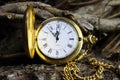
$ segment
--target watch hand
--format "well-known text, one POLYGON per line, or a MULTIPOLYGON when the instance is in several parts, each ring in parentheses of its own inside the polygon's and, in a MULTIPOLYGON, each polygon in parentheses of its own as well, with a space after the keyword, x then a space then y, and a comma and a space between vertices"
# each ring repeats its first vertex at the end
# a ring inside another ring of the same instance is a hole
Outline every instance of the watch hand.
POLYGON ((60 29, 61 29, 59 24, 58 23, 56 30, 57 31, 60 33, 60 29))
POLYGON ((56 28, 56 34, 55 32, 56 42, 59 40, 59 37, 58 37, 60 33, 60 28, 61 30, 59 23, 56 28))
POLYGON ((59 37, 59 32, 57 30, 55 35, 56 39, 56 43, 59 39, 59 38, 58 35, 59 37))
POLYGON ((55 38, 55 35, 48 27, 48 29, 52 34, 55 38))

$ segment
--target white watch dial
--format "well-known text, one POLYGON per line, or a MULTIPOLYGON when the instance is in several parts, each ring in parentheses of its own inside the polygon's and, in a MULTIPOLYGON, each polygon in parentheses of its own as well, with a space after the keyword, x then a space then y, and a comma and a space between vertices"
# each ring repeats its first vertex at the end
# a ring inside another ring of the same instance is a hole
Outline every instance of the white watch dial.
POLYGON ((57 59, 61 59, 66 57, 70 55, 76 48, 78 44, 78 36, 77 32, 71 24, 63 20, 55 20, 51 21, 45 24, 38 33, 37 41, 38 45, 38 47, 42 53, 46 56, 50 58, 57 59))

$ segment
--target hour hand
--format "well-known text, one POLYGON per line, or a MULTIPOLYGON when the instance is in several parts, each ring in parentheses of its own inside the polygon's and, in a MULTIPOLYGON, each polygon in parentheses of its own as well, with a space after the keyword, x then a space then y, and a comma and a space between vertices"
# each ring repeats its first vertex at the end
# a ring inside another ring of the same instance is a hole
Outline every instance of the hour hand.
POLYGON ((59 37, 59 32, 57 31, 55 35, 56 37, 56 43, 59 39, 58 35, 59 37))

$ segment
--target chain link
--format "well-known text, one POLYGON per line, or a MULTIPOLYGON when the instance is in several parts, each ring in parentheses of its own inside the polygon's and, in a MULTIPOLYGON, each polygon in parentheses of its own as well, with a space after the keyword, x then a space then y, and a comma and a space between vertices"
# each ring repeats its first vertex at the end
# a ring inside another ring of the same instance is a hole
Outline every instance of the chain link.
MULTIPOLYGON (((106 62, 99 61, 95 58, 89 58, 88 61, 89 59, 89 63, 95 67, 98 67, 97 72, 96 70, 95 74, 88 76, 86 76, 84 77, 79 75, 76 73, 80 72, 80 69, 77 65, 78 61, 77 60, 68 62, 66 66, 65 65, 63 74, 64 80, 77 80, 75 79, 80 80, 96 80, 101 78, 103 73, 104 69, 109 69, 115 71, 116 69, 112 64, 104 63, 106 62)), ((86 56, 86 52, 85 54, 82 54, 80 59, 78 60, 80 60, 86 56)), ((118 68, 117 69, 118 71, 118 68)))
POLYGON ((99 64, 98 70, 95 72, 96 73, 90 76, 83 77, 77 74, 80 70, 77 65, 76 62, 71 62, 73 61, 69 62, 68 63, 65 67, 64 70, 64 75, 63 73, 64 77, 64 80, 73 80, 77 79, 82 80, 95 80, 101 78, 101 76, 104 70, 104 67, 100 65, 99 64))
MULTIPOLYGON (((66 80, 97 80, 101 78, 102 78, 102 76, 104 69, 109 69, 114 71, 120 74, 120 65, 117 67, 116 67, 111 64, 106 63, 101 61, 99 61, 95 58, 88 58, 89 63, 93 66, 98 68, 94 74, 89 76, 80 76, 78 73, 80 72, 80 68, 77 66, 78 62, 85 58, 89 56, 91 54, 88 54, 88 52, 91 53, 92 51, 92 47, 94 43, 91 42, 91 44, 87 44, 87 49, 84 50, 86 51, 83 51, 81 55, 76 59, 73 61, 68 62, 66 66, 65 65, 63 73, 62 76, 63 74, 63 79, 66 80)), ((92 41, 96 41, 93 39, 94 37, 96 39, 93 35, 93 38, 92 37, 88 38, 92 41)))
POLYGON ((113 70, 115 67, 111 64, 106 63, 101 61, 99 61, 95 58, 90 58, 89 60, 90 64, 95 65, 93 66, 98 66, 99 65, 104 67, 104 68, 113 70))

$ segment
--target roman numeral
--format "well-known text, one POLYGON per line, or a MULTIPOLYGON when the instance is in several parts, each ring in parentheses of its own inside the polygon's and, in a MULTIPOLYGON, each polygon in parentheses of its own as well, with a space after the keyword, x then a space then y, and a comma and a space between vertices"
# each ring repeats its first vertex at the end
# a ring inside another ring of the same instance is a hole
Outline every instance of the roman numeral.
POLYGON ((69 40, 74 40, 74 38, 69 38, 69 40))
POLYGON ((70 48, 72 48, 72 45, 70 44, 66 45, 70 48))
POLYGON ((63 28, 65 31, 66 26, 63 28))
POLYGON ((68 34, 72 33, 72 31, 70 31, 66 34, 68 34))
POLYGON ((67 52, 63 49, 63 50, 65 53, 67 52))
POLYGON ((58 53, 60 52, 56 51, 56 55, 60 54, 58 53))
POLYGON ((44 33, 48 34, 49 33, 44 31, 44 33))
POLYGON ((51 47, 48 51, 48 53, 51 53, 52 51, 51 47))
POLYGON ((53 28, 54 27, 50 26, 50 29, 53 30, 53 28))
POLYGON ((41 39, 44 41, 45 41, 48 39, 46 38, 41 39))
POLYGON ((43 46, 45 48, 48 46, 46 42, 43 46))

